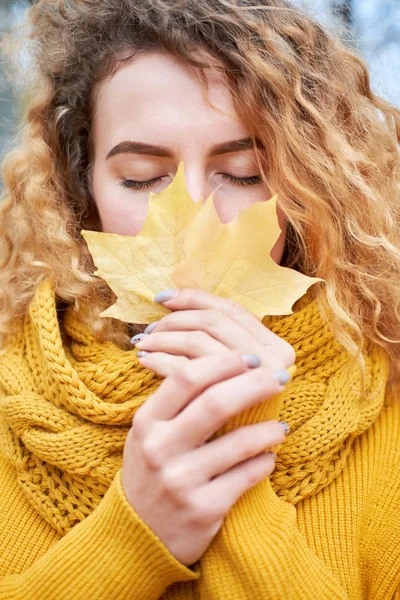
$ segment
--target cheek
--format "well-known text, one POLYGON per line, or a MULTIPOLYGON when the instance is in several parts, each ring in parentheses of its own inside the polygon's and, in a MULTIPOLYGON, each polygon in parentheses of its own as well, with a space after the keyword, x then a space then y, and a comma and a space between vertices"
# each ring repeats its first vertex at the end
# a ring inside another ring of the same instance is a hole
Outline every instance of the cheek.
MULTIPOLYGON (((231 222, 237 215, 239 211, 248 207, 258 201, 265 201, 265 198, 270 196, 270 191, 258 186, 253 188, 245 188, 233 190, 223 186, 215 195, 215 206, 220 219, 224 223, 231 222)), ((278 219, 280 227, 282 231, 271 252, 272 259, 279 265, 284 253, 286 238, 286 219, 283 213, 278 208, 278 219)))
POLYGON ((271 256, 274 261, 278 264, 280 264, 284 253, 286 240, 287 228, 287 221, 285 216, 283 212, 278 208, 277 215, 278 213, 278 220, 280 227, 282 231, 276 243, 271 252, 271 256))
POLYGON ((222 223, 228 223, 234 220, 239 211, 247 208, 257 201, 264 201, 270 195, 267 189, 260 186, 239 187, 235 188, 232 186, 223 184, 215 193, 214 198, 214 202, 216 210, 222 223))
POLYGON ((142 228, 144 224, 147 212, 147 206, 139 209, 133 214, 131 210, 116 206, 114 209, 106 208, 101 212, 99 209, 102 228, 102 231, 106 233, 114 233, 129 236, 134 236, 138 234, 142 228))
MULTIPOLYGON (((138 194, 123 188, 103 171, 96 167, 93 172, 93 194, 99 213, 103 232, 133 236, 138 234, 144 225, 148 210, 148 192, 138 194)), ((223 185, 215 195, 215 204, 219 217, 223 223, 231 222, 236 216, 238 211, 246 208, 257 201, 264 201, 269 192, 262 188, 240 188, 233 190, 228 186, 223 185)), ((279 211, 278 216, 282 232, 271 253, 273 260, 279 264, 284 253, 286 229, 286 222, 283 214, 279 211)))
POLYGON ((94 199, 97 206, 100 217, 103 232, 110 233, 133 236, 140 232, 144 224, 148 209, 147 193, 133 196, 133 192, 123 188, 113 179, 105 174, 101 174, 101 169, 94 169, 92 186, 94 199))
POLYGON ((271 252, 271 258, 278 264, 280 264, 284 253, 286 237, 286 225, 282 232, 277 241, 271 252))

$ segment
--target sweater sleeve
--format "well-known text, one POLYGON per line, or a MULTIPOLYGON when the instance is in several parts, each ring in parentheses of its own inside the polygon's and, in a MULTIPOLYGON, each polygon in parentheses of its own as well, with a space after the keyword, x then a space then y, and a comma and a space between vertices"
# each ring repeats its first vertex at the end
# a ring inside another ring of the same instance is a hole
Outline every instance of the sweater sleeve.
POLYGON ((54 545, 27 570, 20 574, 7 575, 0 580, 0 600, 64 600, 80 600, 84 598, 96 598, 96 600, 132 600, 142 598, 148 600, 157 600, 168 586, 177 581, 189 581, 199 578, 199 573, 186 567, 175 558, 147 525, 142 521, 129 503, 124 494, 119 471, 101 502, 91 515, 77 525, 54 545))
MULTIPOLYGON (((224 524, 201 559, 201 578, 198 583, 200 597, 209 600, 250 600, 260 597, 261 590, 263 600, 275 600, 279 598, 296 598, 296 600, 314 600, 319 597, 328 600, 348 600, 348 593, 326 564, 312 551, 297 524, 297 511, 294 505, 284 502, 276 495, 268 477, 247 491, 235 504, 225 518, 224 524)), ((264 419, 278 419, 283 398, 283 393, 268 401, 264 419)))
POLYGON ((212 600, 240 600, 256 598, 262 589, 262 599, 293 598, 300 600, 313 600, 318 597, 327 600, 343 600, 348 598, 348 594, 332 571, 311 549, 297 525, 295 506, 281 500, 275 493, 268 478, 246 493, 246 503, 241 497, 227 517, 225 526, 220 531, 202 559, 202 576, 199 582, 200 596, 212 600), (209 581, 217 582, 214 588, 206 588, 209 581))

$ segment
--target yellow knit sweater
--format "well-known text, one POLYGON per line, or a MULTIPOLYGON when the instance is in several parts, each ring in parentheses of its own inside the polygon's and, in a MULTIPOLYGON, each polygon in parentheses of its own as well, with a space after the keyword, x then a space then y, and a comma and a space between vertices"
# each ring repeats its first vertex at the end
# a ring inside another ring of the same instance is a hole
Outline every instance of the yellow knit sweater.
POLYGON ((69 309, 62 325, 67 336, 60 335, 53 289, 48 281, 37 292, 20 335, 0 356, 0 600, 87 600, 156 600, 339 599, 400 599, 400 404, 385 391, 387 360, 377 349, 366 355, 367 395, 358 394, 359 375, 342 348, 336 343, 313 302, 290 317, 268 320, 268 326, 295 346, 297 357, 297 375, 281 396, 249 410, 227 424, 217 435, 242 425, 276 417, 289 421, 292 432, 279 449, 275 473, 243 495, 228 514, 222 527, 199 562, 188 568, 177 561, 126 500, 120 481, 121 452, 132 415, 159 383, 159 378, 139 365, 134 351, 124 352, 110 343, 99 344, 69 309))

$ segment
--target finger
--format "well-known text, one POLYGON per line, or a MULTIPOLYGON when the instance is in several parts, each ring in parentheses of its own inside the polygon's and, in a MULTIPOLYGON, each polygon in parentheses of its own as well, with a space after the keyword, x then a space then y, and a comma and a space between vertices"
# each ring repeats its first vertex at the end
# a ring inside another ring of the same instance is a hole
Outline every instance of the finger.
POLYGON ((187 482, 188 486, 193 488, 203 484, 230 469, 239 463, 249 459, 264 451, 270 450, 274 447, 284 442, 286 436, 283 428, 276 419, 270 421, 244 426, 226 434, 219 438, 200 447, 179 456, 178 462, 171 464, 174 470, 178 469, 181 478, 187 482))
POLYGON ((183 356, 176 356, 162 352, 152 352, 139 357, 138 358, 141 364, 146 368, 154 372, 162 377, 166 377, 171 374, 177 369, 181 368, 191 360, 183 356))
POLYGON ((247 372, 249 368, 245 363, 240 352, 228 352, 217 356, 206 356, 191 360, 181 368, 176 370, 162 382, 158 389, 151 395, 141 409, 147 419, 160 421, 172 419, 195 398, 210 386, 240 373, 247 372))
POLYGON ((172 422, 170 433, 171 437, 179 443, 181 452, 203 444, 207 440, 228 420, 260 402, 265 401, 277 395, 283 391, 284 387, 273 375, 271 371, 265 368, 259 368, 239 374, 209 387, 182 410, 172 422))
POLYGON ((232 507, 245 492, 258 483, 262 481, 272 473, 275 467, 275 459, 273 455, 269 453, 263 452, 258 455, 248 460, 233 467, 229 470, 214 479, 197 490, 197 494, 200 502, 205 499, 224 515, 227 514, 232 507))
POLYGON ((203 331, 170 331, 168 332, 153 332, 135 345, 138 349, 153 352, 160 352, 184 356, 191 358, 196 358, 207 355, 216 354, 220 354, 227 351, 227 347, 203 331))
POLYGON ((161 331, 166 323, 176 314, 175 311, 203 310, 206 309, 215 310, 228 316, 239 324, 261 344, 270 348, 277 349, 277 345, 281 349, 286 367, 294 364, 295 358, 294 349, 287 343, 272 332, 265 326, 252 314, 243 307, 233 300, 213 295, 200 289, 184 288, 173 291, 177 294, 170 299, 163 302, 165 306, 174 312, 161 319, 157 324, 154 330, 161 331))

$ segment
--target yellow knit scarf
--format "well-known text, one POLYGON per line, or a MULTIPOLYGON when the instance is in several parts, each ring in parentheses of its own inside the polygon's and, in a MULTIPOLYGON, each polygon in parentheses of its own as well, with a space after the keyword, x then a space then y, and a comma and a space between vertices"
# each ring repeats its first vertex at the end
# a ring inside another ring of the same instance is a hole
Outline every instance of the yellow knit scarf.
MULTIPOLYGON (((63 328, 73 342, 67 347, 63 345, 57 315, 55 294, 48 280, 40 286, 30 306, 21 332, 0 356, 0 451, 14 466, 20 486, 38 513, 62 535, 91 513, 100 502, 121 464, 124 442, 134 413, 159 384, 162 379, 141 366, 135 357, 135 350, 124 351, 111 342, 99 343, 88 329, 82 325, 70 306, 63 317, 63 328)), ((242 425, 274 418, 288 421, 292 432, 278 450, 277 466, 271 478, 272 487, 282 499, 294 504, 328 485, 342 470, 354 439, 374 422, 383 404, 388 370, 386 356, 376 348, 366 357, 366 395, 360 396, 360 373, 346 352, 335 340, 326 323, 322 320, 316 302, 310 302, 297 313, 288 317, 265 319, 271 329, 294 346, 297 356, 297 373, 285 392, 277 398, 250 409, 230 421, 219 431, 219 435, 242 425)))

